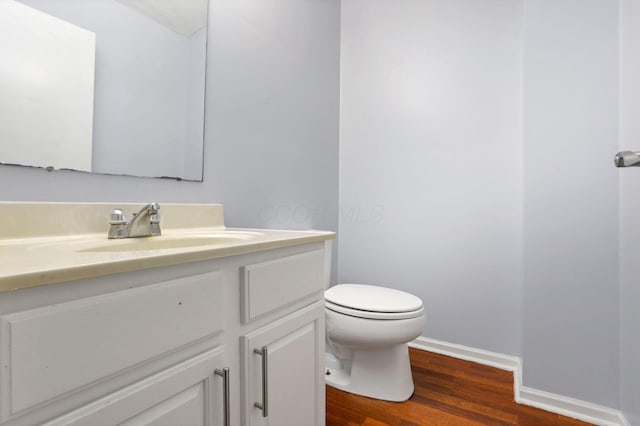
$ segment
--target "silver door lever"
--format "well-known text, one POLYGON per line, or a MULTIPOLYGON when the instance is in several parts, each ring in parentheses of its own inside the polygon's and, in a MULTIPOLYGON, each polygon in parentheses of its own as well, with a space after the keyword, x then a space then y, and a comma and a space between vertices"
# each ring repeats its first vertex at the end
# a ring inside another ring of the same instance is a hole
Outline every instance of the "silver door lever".
POLYGON ((640 166, 640 152, 628 151, 620 151, 615 156, 615 163, 616 167, 623 167, 640 166))

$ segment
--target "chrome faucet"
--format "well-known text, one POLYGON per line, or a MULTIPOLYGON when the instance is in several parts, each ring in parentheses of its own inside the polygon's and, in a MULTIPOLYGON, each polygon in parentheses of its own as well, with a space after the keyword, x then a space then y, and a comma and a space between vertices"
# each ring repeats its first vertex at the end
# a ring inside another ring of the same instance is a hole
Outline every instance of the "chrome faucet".
POLYGON ((114 239, 140 237, 153 236, 157 236, 161 235, 160 222, 160 216, 159 211, 160 207, 158 203, 153 202, 145 206, 136 213, 134 215, 131 221, 127 221, 125 213, 120 209, 113 209, 111 215, 109 223, 110 227, 108 235, 108 239, 114 239))

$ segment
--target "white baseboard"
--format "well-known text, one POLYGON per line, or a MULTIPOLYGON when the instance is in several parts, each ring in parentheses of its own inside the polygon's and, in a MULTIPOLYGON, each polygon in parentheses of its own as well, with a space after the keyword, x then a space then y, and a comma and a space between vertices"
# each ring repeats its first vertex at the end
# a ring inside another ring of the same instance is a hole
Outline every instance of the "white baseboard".
POLYGON ((518 403, 538 408, 601 426, 631 426, 621 411, 575 399, 522 386, 522 364, 520 358, 469 347, 436 340, 424 337, 420 337, 409 343, 410 347, 470 361, 508 371, 514 371, 514 399, 518 403))
POLYGON ((607 426, 630 426, 622 412, 610 408, 587 402, 563 396, 521 386, 519 392, 519 397, 515 398, 518 403, 531 406, 581 420, 598 425, 607 426))

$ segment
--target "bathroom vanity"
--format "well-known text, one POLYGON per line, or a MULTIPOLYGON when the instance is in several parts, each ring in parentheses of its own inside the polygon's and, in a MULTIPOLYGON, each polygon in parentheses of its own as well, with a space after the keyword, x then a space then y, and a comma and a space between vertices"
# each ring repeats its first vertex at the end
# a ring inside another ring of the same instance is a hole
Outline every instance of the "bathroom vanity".
POLYGON ((331 232, 227 229, 222 222, 222 205, 163 205, 163 236, 123 240, 106 240, 108 209, 114 205, 22 204, 0 203, 0 216, 6 221, 0 227, 0 425, 94 425, 98 424, 211 425, 324 425, 324 291, 329 282, 331 232), (27 225, 35 207, 47 209, 47 218, 65 215, 83 222, 83 234, 75 226, 51 232, 44 224, 27 225))

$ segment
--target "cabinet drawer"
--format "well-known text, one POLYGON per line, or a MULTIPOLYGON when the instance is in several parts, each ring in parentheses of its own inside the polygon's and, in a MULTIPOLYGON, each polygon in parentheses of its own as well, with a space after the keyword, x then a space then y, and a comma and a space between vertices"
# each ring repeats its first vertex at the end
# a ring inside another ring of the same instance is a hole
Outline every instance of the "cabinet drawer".
POLYGON ((5 420, 32 407, 114 375, 128 368, 178 348, 198 339, 220 332, 224 325, 223 276, 220 272, 202 274, 43 307, 6 315, 0 317, 0 359, 3 370, 0 386, 1 420, 5 420))
POLYGON ((244 266, 241 273, 242 281, 241 287, 242 307, 241 312, 243 324, 276 310, 316 294, 318 298, 322 298, 322 293, 325 287, 325 266, 323 249, 285 257, 269 261, 244 266))
POLYGON ((222 412, 223 390, 222 379, 215 375, 215 370, 223 368, 223 351, 221 347, 197 356, 112 394, 52 421, 45 423, 44 426, 76 426, 117 425, 123 426, 144 425, 169 425, 210 426, 222 424, 223 420, 222 412))

